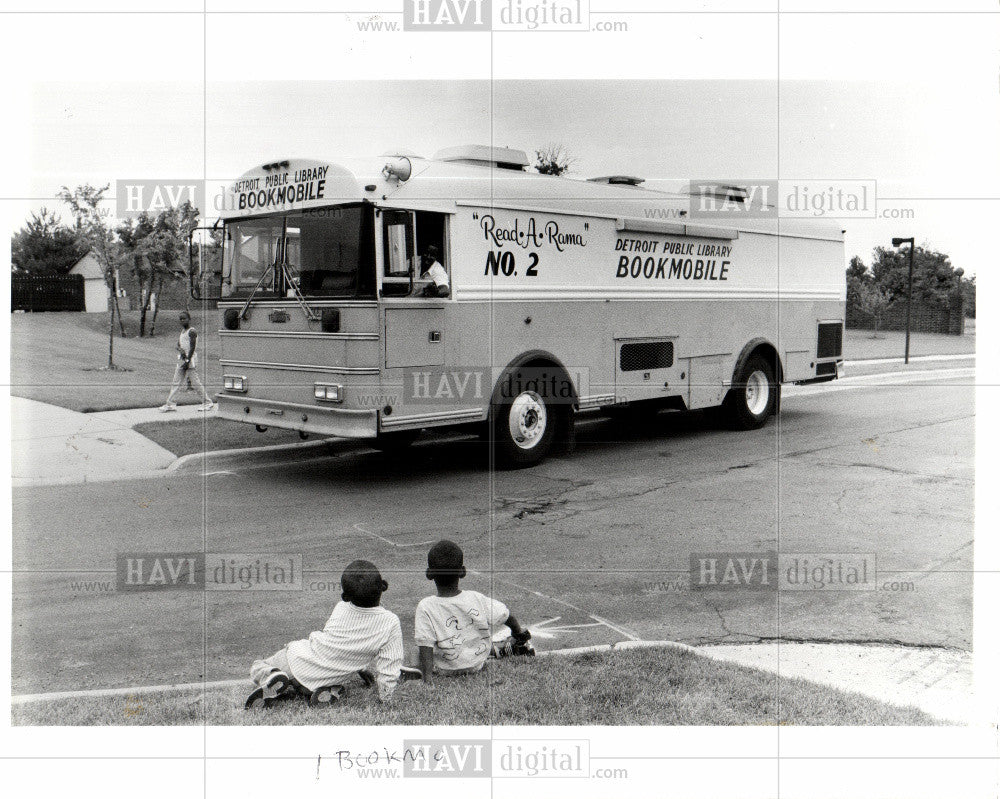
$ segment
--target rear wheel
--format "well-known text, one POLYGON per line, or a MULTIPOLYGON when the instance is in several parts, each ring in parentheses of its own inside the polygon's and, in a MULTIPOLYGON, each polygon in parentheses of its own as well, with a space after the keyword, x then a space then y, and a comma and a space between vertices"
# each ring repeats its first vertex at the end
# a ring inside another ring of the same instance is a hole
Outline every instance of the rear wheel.
POLYGON ((747 360, 726 397, 723 408, 727 422, 735 429, 749 430, 761 427, 776 410, 779 387, 776 382, 774 366, 757 354, 747 360))
POLYGON ((551 450, 559 415, 554 407, 535 391, 525 391, 508 400, 494 406, 492 427, 495 443, 495 452, 498 465, 508 468, 519 468, 533 465, 541 461, 551 450))

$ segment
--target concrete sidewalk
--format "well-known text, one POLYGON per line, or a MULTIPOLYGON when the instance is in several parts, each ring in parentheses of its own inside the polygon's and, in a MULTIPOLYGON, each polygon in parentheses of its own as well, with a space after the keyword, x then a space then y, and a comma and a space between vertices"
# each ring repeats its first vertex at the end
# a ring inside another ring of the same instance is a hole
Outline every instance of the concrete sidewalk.
POLYGON ((908 647, 885 645, 787 642, 779 643, 703 646, 697 648, 698 654, 778 674, 787 678, 798 678, 844 690, 857 692, 888 703, 903 706, 913 705, 935 717, 956 724, 991 723, 991 719, 977 718, 989 710, 976 704, 973 693, 973 660, 970 652, 934 648, 908 647))
MULTIPOLYGON (((50 485, 113 480, 161 473, 176 459, 173 454, 132 429, 132 411, 86 414, 32 400, 11 396, 10 403, 12 432, 11 449, 13 486, 50 485)), ((174 414, 182 418, 201 416, 191 406, 174 414)))

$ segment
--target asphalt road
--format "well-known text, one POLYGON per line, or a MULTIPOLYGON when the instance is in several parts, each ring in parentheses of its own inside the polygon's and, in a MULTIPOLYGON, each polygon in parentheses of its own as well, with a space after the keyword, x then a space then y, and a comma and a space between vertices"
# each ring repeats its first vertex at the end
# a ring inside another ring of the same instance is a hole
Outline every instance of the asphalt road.
POLYGON ((767 640, 893 641, 915 646, 971 648, 974 472, 974 390, 970 375, 918 384, 871 382, 848 389, 836 384, 785 398, 780 419, 757 431, 738 433, 718 429, 702 414, 662 414, 650 428, 631 429, 609 419, 580 425, 577 450, 526 471, 490 473, 486 446, 472 440, 433 441, 396 460, 365 449, 322 459, 116 483, 14 490, 13 693, 225 679, 245 674, 249 661, 321 626, 339 597, 338 574, 350 559, 362 557, 378 563, 391 586, 382 603, 399 614, 410 647, 414 604, 434 587, 423 576, 428 543, 445 536, 463 544, 470 573, 464 584, 502 598, 521 621, 533 627, 538 648, 566 647, 631 638, 676 640, 694 644, 767 640), (304 571, 302 591, 114 591, 116 552, 301 553, 304 571), (730 553, 736 563, 777 550, 786 553, 872 553, 868 590, 689 589, 691 553, 730 553))

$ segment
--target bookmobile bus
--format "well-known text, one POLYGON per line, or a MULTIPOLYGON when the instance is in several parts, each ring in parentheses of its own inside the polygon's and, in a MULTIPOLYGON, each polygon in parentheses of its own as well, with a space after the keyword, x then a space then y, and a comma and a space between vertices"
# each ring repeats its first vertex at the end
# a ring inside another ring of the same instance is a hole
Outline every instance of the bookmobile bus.
POLYGON ((592 409, 718 408, 734 429, 758 428, 779 409, 781 384, 833 380, 841 373, 845 293, 842 231, 829 221, 780 220, 761 217, 690 218, 690 196, 646 190, 639 179, 620 176, 583 181, 529 173, 523 151, 466 145, 443 150, 430 159, 395 153, 362 163, 291 160, 265 164, 246 173, 229 188, 222 216, 222 266, 193 277, 197 297, 210 292, 220 297, 223 390, 217 397, 220 418, 314 434, 369 439, 382 448, 405 446, 424 428, 470 424, 491 436, 498 465, 517 466, 538 463, 562 436, 571 436, 575 414, 592 409), (447 273, 447 288, 422 277, 433 260, 447 273))

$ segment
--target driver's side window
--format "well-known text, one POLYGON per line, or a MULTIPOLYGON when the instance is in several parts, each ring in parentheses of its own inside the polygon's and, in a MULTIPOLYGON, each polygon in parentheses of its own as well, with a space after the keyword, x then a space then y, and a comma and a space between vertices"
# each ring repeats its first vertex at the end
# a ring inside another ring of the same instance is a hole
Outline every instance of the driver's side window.
POLYGON ((405 296, 412 291, 415 296, 447 297, 450 291, 449 284, 450 267, 447 255, 446 228, 446 214, 427 211, 414 212, 395 209, 385 209, 381 212, 382 220, 382 241, 383 261, 382 296, 405 296))
POLYGON ((383 296, 402 296, 408 294, 411 278, 411 269, 415 253, 413 219, 411 212, 386 209, 382 212, 383 222, 383 296))

